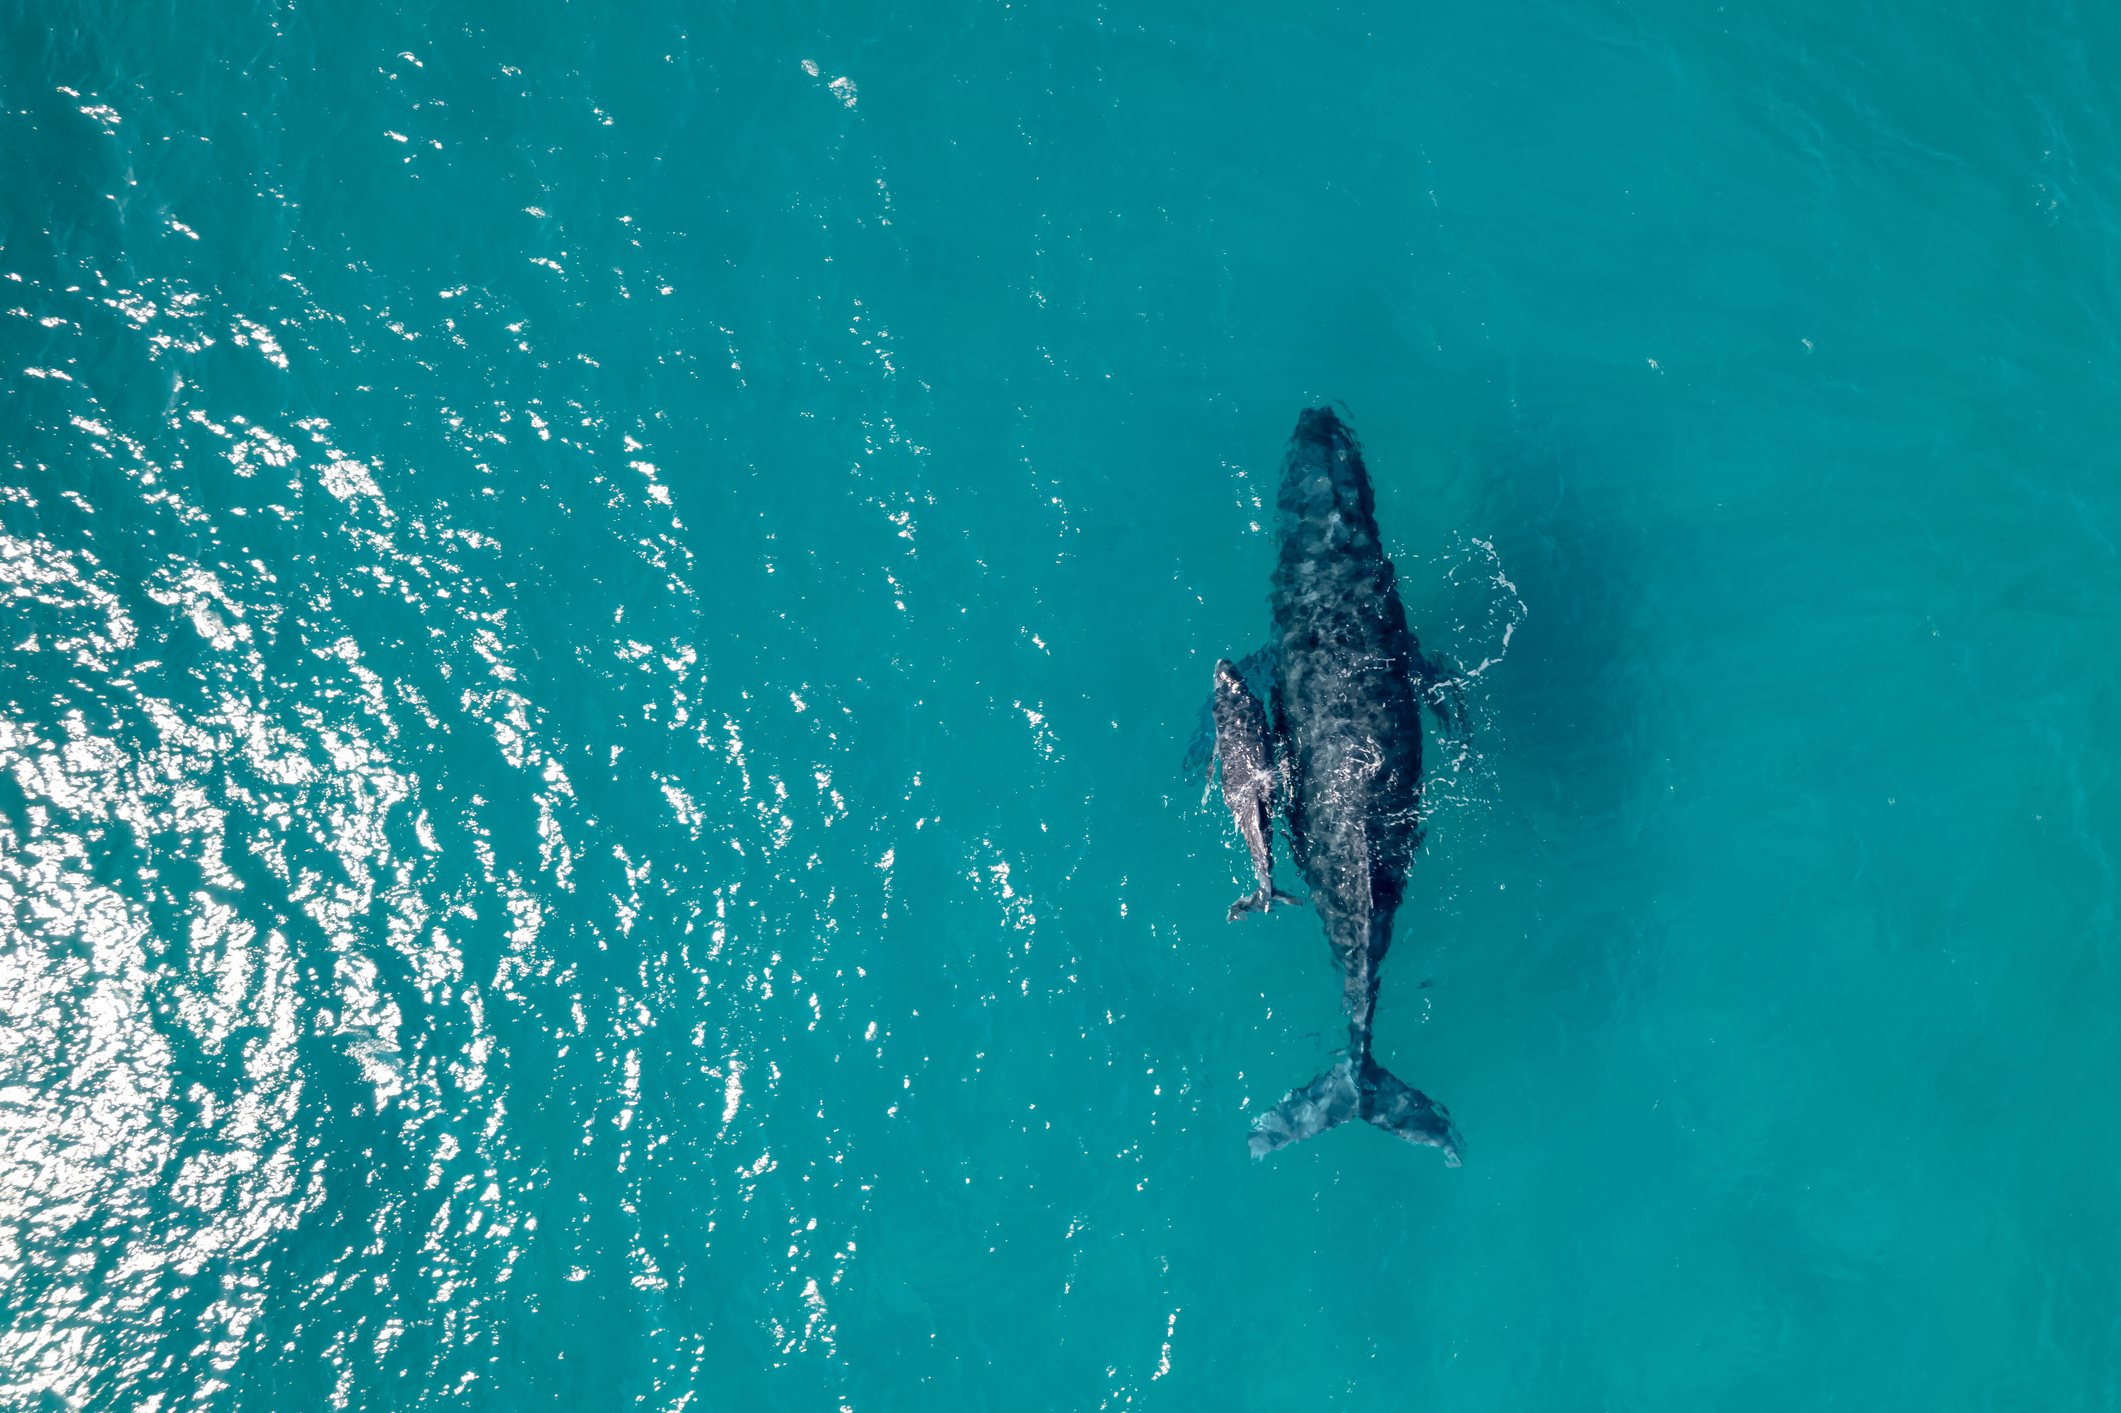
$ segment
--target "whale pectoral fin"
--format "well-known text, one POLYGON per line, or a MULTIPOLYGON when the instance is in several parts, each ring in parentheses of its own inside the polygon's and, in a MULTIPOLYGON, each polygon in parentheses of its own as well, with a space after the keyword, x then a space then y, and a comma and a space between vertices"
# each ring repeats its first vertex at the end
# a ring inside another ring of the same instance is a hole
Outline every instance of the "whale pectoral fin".
POLYGON ((1443 654, 1423 654, 1417 649, 1413 665, 1415 678, 1425 702, 1435 716, 1441 728, 1453 735, 1463 734, 1468 723, 1464 695, 1465 679, 1451 659, 1443 654))
POLYGON ((1362 1116, 1373 1124, 1412 1143, 1440 1148, 1448 1166, 1460 1166, 1459 1137, 1445 1108, 1383 1069, 1373 1065, 1362 1084, 1361 1104, 1362 1116))
POLYGON ((1212 711, 1213 703, 1212 698, 1203 706, 1193 729, 1188 738, 1181 768, 1187 776, 1206 771, 1211 771, 1215 757, 1216 735, 1212 711))
POLYGON ((1343 1060, 1302 1088, 1293 1091, 1276 1106, 1256 1120, 1248 1142, 1250 1153, 1255 1159, 1320 1132, 1357 1115, 1361 1109, 1361 1098, 1351 1061, 1343 1060))
POLYGON ((1271 694, 1273 680, 1281 662, 1279 644, 1268 644, 1255 650, 1234 664, 1236 670, 1254 696, 1265 701, 1271 694))

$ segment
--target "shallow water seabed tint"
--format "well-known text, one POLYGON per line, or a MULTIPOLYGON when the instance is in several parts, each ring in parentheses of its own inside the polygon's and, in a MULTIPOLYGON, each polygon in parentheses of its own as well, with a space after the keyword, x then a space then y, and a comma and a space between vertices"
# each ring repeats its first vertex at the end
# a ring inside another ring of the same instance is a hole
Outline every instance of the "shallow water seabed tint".
POLYGON ((2058 5, 1913 17, 1877 7, 1266 11, 881 8, 134 6, 0 9, 0 584, 0 1290, 0 1403, 47 1409, 970 1407, 2108 1408, 2117 1397, 2116 980, 2117 305, 2113 16, 2058 5), (1378 1057, 1453 1110, 1466 1167, 1354 1130, 1248 1163, 1249 1117, 1324 1066, 1339 1038, 1338 987, 1314 918, 1294 909, 1224 925, 1246 861, 1180 762, 1217 658, 1264 643, 1275 473, 1298 407, 1333 398, 1363 437, 1413 625, 1468 672, 1469 737, 1430 740, 1429 828, 1379 1002, 1378 1057))

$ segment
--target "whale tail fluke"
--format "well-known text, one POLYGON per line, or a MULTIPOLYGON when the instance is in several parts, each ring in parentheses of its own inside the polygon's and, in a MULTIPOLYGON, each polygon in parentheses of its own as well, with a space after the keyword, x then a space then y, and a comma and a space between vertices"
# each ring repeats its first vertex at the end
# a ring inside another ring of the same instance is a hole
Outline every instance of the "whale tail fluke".
POLYGON ((1273 903, 1303 905, 1307 900, 1291 894, 1276 886, 1269 889, 1262 889, 1239 899, 1229 908, 1228 919, 1233 922, 1252 911, 1269 911, 1273 903))
POLYGON ((1460 1166, 1459 1137, 1444 1108, 1371 1061, 1346 1058, 1286 1098, 1256 1121, 1249 1142, 1250 1154, 1256 1159, 1358 1116, 1410 1142, 1440 1148, 1448 1166, 1460 1166))
POLYGON ((1250 1153, 1255 1159, 1323 1131, 1359 1114, 1362 1099, 1352 1061, 1343 1060, 1300 1089, 1295 1090, 1255 1122, 1249 1141, 1250 1153))
POLYGON ((1459 1136, 1444 1107, 1381 1068, 1371 1064, 1363 1094, 1363 1117, 1373 1124, 1413 1143, 1439 1148, 1448 1167, 1460 1167, 1459 1136))

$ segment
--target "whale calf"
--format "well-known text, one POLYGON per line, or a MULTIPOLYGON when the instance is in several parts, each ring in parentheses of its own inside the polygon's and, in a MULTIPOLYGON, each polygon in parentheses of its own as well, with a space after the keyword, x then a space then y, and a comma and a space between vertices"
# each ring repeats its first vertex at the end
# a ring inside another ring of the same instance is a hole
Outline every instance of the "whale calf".
POLYGON ((1278 496, 1279 551, 1270 596, 1274 631, 1273 722, 1281 771, 1287 780, 1282 809, 1293 855, 1306 880, 1342 978, 1349 1042, 1345 1058, 1256 1120, 1248 1145, 1256 1158, 1357 1116, 1410 1142, 1438 1147, 1451 1167, 1459 1164, 1459 1137, 1445 1109, 1382 1068, 1370 1053, 1379 968, 1392 942, 1392 925, 1421 836, 1422 709, 1427 665, 1408 623, 1376 522, 1373 491, 1357 441, 1332 410, 1322 407, 1303 411, 1290 442, 1278 496))
POLYGON ((1302 902, 1273 886, 1272 824, 1277 783, 1265 710, 1234 664, 1224 658, 1216 662, 1212 708, 1215 746, 1210 766, 1220 761, 1223 797, 1239 833, 1247 845, 1257 885, 1256 891, 1232 904, 1228 916, 1232 921, 1252 910, 1268 911, 1274 901, 1302 902))

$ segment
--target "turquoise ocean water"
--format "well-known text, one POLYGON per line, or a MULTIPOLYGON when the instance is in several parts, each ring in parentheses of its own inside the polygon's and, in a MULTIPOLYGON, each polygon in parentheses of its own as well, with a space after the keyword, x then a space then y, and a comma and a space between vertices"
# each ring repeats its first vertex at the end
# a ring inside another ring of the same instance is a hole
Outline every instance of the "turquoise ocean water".
POLYGON ((2114 1409, 2121 1400, 2121 987, 2114 848, 2121 833, 2121 14, 2099 5, 1377 5, 40 3, 13 0, 0 26, 0 1406, 36 1410, 2114 1409), (1324 1066, 1339 1039, 1338 990, 1314 917, 1293 909, 1226 925, 1245 862, 1182 761, 1215 657, 1263 642, 1275 471, 1299 407, 1332 398, 1363 436, 1414 625, 1469 673, 1470 739, 1432 742, 1429 837, 1383 978, 1378 1054, 1457 1117, 1464 1169, 1361 1128, 1248 1161, 1249 1117, 1324 1066))

